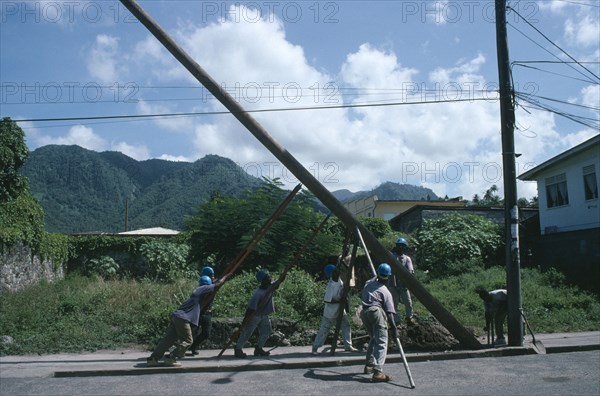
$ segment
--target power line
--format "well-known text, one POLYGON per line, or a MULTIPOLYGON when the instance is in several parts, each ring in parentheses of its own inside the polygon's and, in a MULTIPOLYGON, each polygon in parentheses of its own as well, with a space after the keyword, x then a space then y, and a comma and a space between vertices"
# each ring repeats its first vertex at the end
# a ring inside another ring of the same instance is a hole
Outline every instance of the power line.
MULTIPOLYGON (((539 71, 542 72, 554 75, 579 81, 583 82, 597 85, 598 83, 591 80, 583 79, 574 77, 559 73, 553 72, 539 68, 531 66, 518 62, 512 62, 512 65, 539 71)), ((560 63, 562 62, 558 62, 556 63, 560 63)))
MULTIPOLYGON (((267 109, 247 110, 243 113, 256 113, 275 112, 294 111, 315 110, 336 109, 355 108, 378 107, 431 104, 468 102, 496 100, 488 98, 469 98, 467 99, 437 100, 433 101, 405 102, 381 103, 369 103, 338 105, 316 106, 309 106, 290 108, 279 108, 267 109)), ((99 116, 77 117, 45 118, 12 120, 16 122, 44 122, 67 121, 102 120, 113 119, 132 119, 155 118, 162 118, 188 116, 221 115, 226 114, 233 114, 229 111, 214 111, 210 112, 167 113, 157 114, 135 115, 121 115, 99 116)))
MULTIPOLYGON (((547 111, 568 119, 572 121, 593 129, 600 130, 600 125, 599 120, 587 117, 579 116, 561 111, 558 110, 548 105, 543 104, 536 100, 526 95, 518 94, 517 92, 517 97, 521 100, 530 104, 532 109, 542 110, 547 111)), ((530 108, 529 106, 519 105, 525 109, 530 108)))
POLYGON ((509 9, 516 13, 522 20, 537 32, 545 39, 569 58, 593 76, 600 81, 600 77, 594 73, 574 58, 563 49, 557 45, 538 29, 525 18, 517 11, 513 7, 509 9))

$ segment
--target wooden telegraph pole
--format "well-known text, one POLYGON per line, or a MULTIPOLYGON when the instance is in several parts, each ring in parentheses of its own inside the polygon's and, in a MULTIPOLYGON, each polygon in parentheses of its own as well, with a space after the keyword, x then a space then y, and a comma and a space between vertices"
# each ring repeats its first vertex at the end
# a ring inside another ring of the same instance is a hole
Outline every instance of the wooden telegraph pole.
POLYGON ((521 291, 519 245, 518 227, 519 223, 517 199, 516 174, 514 140, 514 128, 515 120, 512 83, 511 84, 506 25, 506 0, 495 0, 496 28, 497 56, 499 80, 502 151, 503 166, 505 238, 505 259, 507 278, 508 310, 508 345, 513 346, 523 346, 523 323, 521 315, 522 302, 521 291))
POLYGON ((350 213, 333 194, 326 189, 292 154, 277 142, 242 106, 183 50, 168 35, 134 0, 119 0, 166 48, 216 99, 220 101, 243 126, 266 148, 305 186, 339 219, 351 230, 359 229, 367 246, 379 262, 388 262, 392 267, 396 275, 406 284, 409 289, 419 300, 455 337, 463 346, 474 349, 479 349, 483 347, 474 335, 457 321, 443 306, 440 302, 425 289, 422 284, 398 262, 392 253, 380 244, 371 232, 350 213))

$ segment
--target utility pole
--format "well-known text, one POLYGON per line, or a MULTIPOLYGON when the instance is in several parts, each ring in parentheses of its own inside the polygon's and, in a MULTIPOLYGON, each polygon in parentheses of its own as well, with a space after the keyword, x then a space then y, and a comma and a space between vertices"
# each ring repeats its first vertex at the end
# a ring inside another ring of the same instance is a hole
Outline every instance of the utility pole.
POLYGON ((519 243, 518 227, 519 221, 517 199, 516 174, 514 140, 514 128, 515 120, 512 83, 511 83, 506 24, 506 0, 495 0, 496 30, 497 54, 499 81, 501 129, 504 191, 505 253, 505 261, 507 277, 508 313, 508 346, 523 346, 523 323, 521 313, 522 306, 520 270, 519 243))
POLYGON ((358 229, 361 233, 368 249, 372 251, 374 257, 380 262, 386 262, 392 266, 396 275, 407 285, 409 289, 419 300, 438 320, 463 346, 474 349, 482 348, 481 344, 474 335, 454 318, 435 297, 430 294, 419 281, 402 266, 390 251, 383 246, 368 229, 353 216, 315 177, 287 150, 274 139, 263 126, 258 123, 238 102, 180 47, 171 38, 139 5, 135 0, 119 0, 163 45, 212 95, 223 104, 240 123, 268 150, 337 217, 341 220, 348 229, 353 230, 358 229))
POLYGON ((128 230, 128 200, 126 197, 125 202, 125 210, 124 229, 125 227, 124 231, 127 232, 128 230))

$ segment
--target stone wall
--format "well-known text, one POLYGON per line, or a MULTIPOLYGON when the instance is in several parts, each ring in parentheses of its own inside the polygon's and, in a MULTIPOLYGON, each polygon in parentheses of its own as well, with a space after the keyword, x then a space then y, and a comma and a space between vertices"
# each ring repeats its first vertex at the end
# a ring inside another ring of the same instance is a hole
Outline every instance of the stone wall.
POLYGON ((43 279, 50 281, 64 278, 64 271, 62 265, 54 265, 51 260, 42 260, 37 256, 33 256, 30 248, 20 243, 13 245, 2 245, 0 251, 0 293, 8 291, 16 291, 28 286, 36 284, 43 279))

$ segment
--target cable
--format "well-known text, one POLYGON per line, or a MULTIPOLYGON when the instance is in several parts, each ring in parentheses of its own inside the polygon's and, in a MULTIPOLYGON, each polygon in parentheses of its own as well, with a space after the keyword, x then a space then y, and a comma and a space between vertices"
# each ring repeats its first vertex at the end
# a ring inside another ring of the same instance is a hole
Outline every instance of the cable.
MULTIPOLYGON (((533 100, 526 96, 518 95, 517 96, 519 99, 530 104, 532 109, 542 110, 550 112, 568 119, 572 121, 593 129, 600 130, 600 124, 597 119, 593 119, 588 117, 579 116, 572 114, 566 113, 555 109, 549 106, 542 104, 538 101, 533 100)), ((525 109, 529 108, 529 107, 521 105, 525 109)))
MULTIPOLYGON (((243 112, 245 113, 257 113, 274 112, 293 111, 316 110, 354 108, 395 106, 410 105, 433 104, 466 102, 481 101, 489 101, 494 99, 486 98, 470 98, 466 99, 459 99, 431 101, 409 102, 380 103, 364 104, 331 105, 327 106, 310 106, 291 108, 283 108, 265 109, 249 110, 243 112)), ((183 116, 218 115, 229 114, 233 113, 229 111, 215 111, 211 112, 168 113, 160 114, 136 115, 120 115, 102 116, 80 117, 47 118, 31 119, 12 120, 16 122, 43 122, 66 121, 101 120, 111 119, 162 118, 183 116)))
POLYGON ((569 54, 564 50, 553 42, 545 35, 538 29, 534 26, 517 11, 513 8, 509 9, 516 13, 526 24, 527 24, 537 32, 550 43, 555 47, 558 49, 569 58, 576 63, 593 76, 600 81, 600 77, 587 68, 569 54))
MULTIPOLYGON (((526 65, 522 63, 518 62, 514 62, 510 65, 517 66, 521 66, 521 67, 539 71, 547 73, 554 75, 571 79, 583 82, 597 85, 600 84, 591 80, 587 80, 570 76, 558 73, 553 72, 535 67, 526 65)), ((559 63, 561 62, 556 62, 559 63)))

